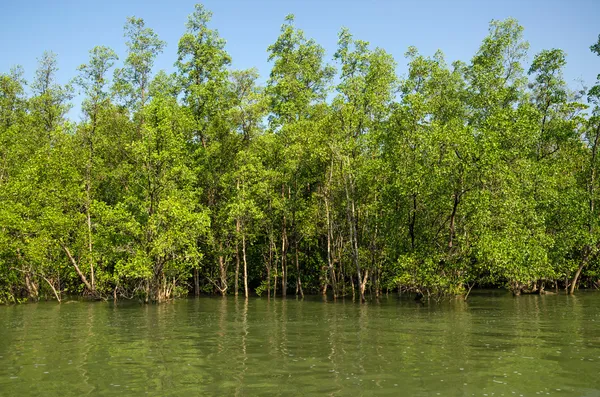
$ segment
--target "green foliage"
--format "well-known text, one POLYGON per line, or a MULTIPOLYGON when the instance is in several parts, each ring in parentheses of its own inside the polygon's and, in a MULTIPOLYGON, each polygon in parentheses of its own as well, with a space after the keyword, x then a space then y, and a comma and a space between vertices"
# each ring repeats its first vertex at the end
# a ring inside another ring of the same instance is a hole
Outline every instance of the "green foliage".
MULTIPOLYGON (((154 61, 167 45, 139 18, 129 17, 125 26, 127 53, 111 79, 110 74, 118 59, 116 52, 103 46, 95 47, 72 81, 83 95, 83 119, 76 124, 66 119, 73 87, 56 82, 57 58, 49 51, 42 56, 29 93, 20 67, 0 76, 0 302, 23 302, 75 294, 97 299, 126 298, 157 302, 191 293, 249 294, 327 293, 365 297, 398 288, 436 298, 467 293, 474 285, 506 287, 516 293, 537 291, 550 282, 571 289, 598 283, 600 243, 598 220, 598 144, 600 140, 600 81, 587 92, 590 112, 580 99, 585 93, 571 91, 561 74, 568 59, 561 49, 542 50, 525 69, 528 45, 523 39, 523 28, 513 19, 491 22, 489 33, 470 62, 447 63, 441 50, 428 57, 411 46, 407 51, 407 74, 399 79, 392 56, 341 29, 332 65, 328 65, 324 49, 297 27, 293 16, 287 16, 276 40, 267 50, 272 69, 263 88, 256 69, 232 70, 224 39, 210 26, 212 14, 199 4, 189 18, 177 47, 176 74, 153 70, 154 61)), ((600 41, 589 48, 600 56, 600 41)))
POLYGON ((161 53, 166 45, 166 43, 160 40, 157 35, 152 29, 145 27, 145 23, 143 19, 134 17, 129 17, 124 27, 128 54, 124 63, 124 68, 120 68, 115 71, 115 84, 113 88, 124 100, 127 105, 135 111, 139 110, 147 103, 148 97, 148 89, 151 79, 151 73, 156 56, 161 53))

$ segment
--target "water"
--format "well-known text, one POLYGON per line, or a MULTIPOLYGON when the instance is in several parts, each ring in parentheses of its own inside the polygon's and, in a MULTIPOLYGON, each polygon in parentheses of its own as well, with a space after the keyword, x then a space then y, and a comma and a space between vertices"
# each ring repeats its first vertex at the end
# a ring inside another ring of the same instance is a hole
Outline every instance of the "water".
POLYGON ((581 293, 577 296, 524 296, 517 298, 499 292, 475 294, 468 303, 456 301, 441 304, 421 305, 392 297, 377 303, 362 305, 349 301, 323 302, 319 297, 302 301, 258 298, 247 301, 231 297, 182 300, 160 305, 118 304, 98 302, 46 303, 0 307, 0 396, 152 395, 156 396, 295 395, 355 396, 359 395, 428 396, 531 396, 539 395, 600 396, 600 293, 581 293))

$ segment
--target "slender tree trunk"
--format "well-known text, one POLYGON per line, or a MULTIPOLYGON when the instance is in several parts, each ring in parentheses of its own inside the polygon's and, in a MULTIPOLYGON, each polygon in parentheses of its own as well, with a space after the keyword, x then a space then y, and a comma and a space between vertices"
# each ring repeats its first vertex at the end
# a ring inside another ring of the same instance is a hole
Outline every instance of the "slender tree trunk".
POLYGON ((286 257, 287 253, 286 240, 287 239, 286 232, 286 221, 285 216, 283 217, 282 236, 281 262, 281 277, 282 297, 285 298, 287 293, 287 264, 286 257))
POLYGON ((276 297, 277 293, 278 277, 278 267, 276 251, 276 243, 274 239, 272 243, 273 245, 275 258, 274 256, 274 264, 273 268, 274 274, 273 292, 273 296, 276 297))
POLYGON ((364 293, 364 287, 362 284, 362 274, 359 262, 358 241, 356 234, 356 212, 355 208, 353 183, 350 175, 346 175, 345 182, 345 186, 347 202, 347 219, 349 226, 349 235, 352 248, 352 255, 357 273, 357 281, 359 289, 361 302, 365 302, 364 293))
POLYGON ((341 280, 342 285, 341 288, 341 295, 346 297, 347 291, 346 275, 344 271, 343 259, 342 255, 343 239, 342 233, 339 233, 339 237, 335 240, 338 241, 336 249, 337 251, 337 259, 339 264, 339 268, 337 280, 341 280))
POLYGON ((145 281, 145 292, 144 303, 149 303, 150 299, 150 282, 147 278, 145 281))
POLYGON ((25 271, 25 281, 28 292, 28 296, 33 299, 36 300, 38 299, 39 295, 38 289, 35 282, 31 280, 31 276, 29 271, 25 271))
POLYGON ((197 268, 194 268, 193 276, 194 278, 194 294, 197 298, 200 294, 199 277, 199 272, 197 268))
POLYGON ((587 265, 590 253, 590 249, 589 246, 585 248, 585 252, 581 262, 571 281, 568 293, 572 295, 574 292, 578 282, 578 280, 584 267, 587 265))
POLYGON ((267 270, 267 296, 270 300, 271 294, 271 271, 273 259, 273 242, 272 233, 269 233, 269 256, 267 270))
MULTIPOLYGON (((274 263, 273 270, 274 274, 273 287, 273 297, 277 297, 278 274, 278 264, 276 252, 274 252, 274 263)), ((275 241, 273 241, 273 247, 275 247, 275 241)))
POLYGON ((240 233, 240 220, 236 218, 236 267, 235 274, 234 295, 238 297, 239 275, 240 262, 239 247, 239 239, 238 237, 240 233))
MULTIPOLYGON (((332 232, 330 214, 328 197, 326 192, 325 199, 326 220, 327 226, 327 259, 328 265, 329 281, 331 284, 334 295, 335 299, 336 292, 336 288, 335 271, 333 267, 331 248, 332 232)), ((327 288, 327 284, 326 282, 322 290, 322 295, 326 295, 327 288)))
POLYGON ((271 290, 270 275, 271 269, 270 264, 269 267, 267 269, 267 298, 270 299, 271 295, 271 290))
POLYGON ((225 259, 223 253, 223 244, 221 240, 219 243, 219 259, 218 257, 219 262, 220 284, 220 291, 223 297, 224 296, 225 296, 228 288, 227 275, 227 267, 225 264, 225 259))
POLYGON ((302 287, 300 272, 299 264, 298 247, 298 240, 296 237, 295 242, 295 258, 297 274, 297 288, 296 295, 298 295, 298 290, 299 290, 301 297, 304 298, 304 295, 302 287))
POLYGON ((468 289, 466 295, 464 297, 464 301, 468 301, 467 300, 469 296, 471 291, 475 284, 475 282, 474 281, 471 285, 467 284, 468 289))
POLYGON ((450 226, 449 235, 450 233, 448 247, 451 248, 453 247, 453 240, 455 232, 455 220, 456 214, 460 199, 458 194, 455 191, 454 196, 454 200, 453 207, 450 219, 450 226))
POLYGON ((411 249, 414 250, 415 248, 415 225, 416 221, 417 201, 417 195, 413 193, 413 207, 411 211, 409 225, 409 232, 411 243, 411 249))
POLYGON ((246 249, 245 230, 242 234, 242 246, 243 254, 244 274, 244 286, 245 298, 247 299, 249 295, 248 294, 248 281, 247 268, 246 249))
POLYGON ((92 119, 92 128, 89 139, 89 153, 88 162, 86 168, 86 215, 88 238, 89 264, 90 270, 90 282, 92 289, 95 289, 94 259, 93 254, 92 225, 91 227, 91 193, 92 177, 91 177, 93 165, 93 152, 94 154, 93 140, 96 128, 96 118, 97 118, 95 105, 94 107, 94 113, 92 119))
MULTIPOLYGON (((327 260, 329 276, 329 280, 333 291, 334 300, 337 296, 336 275, 332 258, 331 244, 332 244, 333 233, 332 228, 331 217, 329 205, 329 197, 330 189, 333 177, 333 170, 334 166, 333 157, 332 155, 331 161, 328 180, 327 184, 327 188, 324 195, 325 206, 326 212, 327 234, 327 260)), ((326 294, 327 284, 326 283, 322 293, 324 295, 326 294)))
POLYGON ((90 278, 90 282, 93 289, 95 288, 94 260, 93 255, 92 229, 91 224, 91 216, 89 207, 90 205, 89 200, 90 202, 90 193, 88 188, 87 196, 88 201, 86 213, 88 232, 88 242, 89 258, 90 278))
POLYGON ((372 284, 375 290, 375 295, 378 299, 380 295, 379 284, 379 267, 377 263, 377 246, 378 230, 379 232, 378 225, 378 214, 379 213, 375 212, 375 225, 371 241, 371 254, 372 260, 371 267, 373 272, 372 275, 373 279, 372 284))
POLYGON ((25 284, 28 294, 28 298, 33 298, 31 299, 37 300, 38 296, 38 290, 36 286, 34 281, 31 280, 31 270, 25 267, 23 261, 20 249, 17 247, 17 254, 18 264, 22 266, 23 270, 17 269, 25 275, 25 284))
POLYGON ((375 296, 378 300, 381 294, 380 287, 379 273, 380 274, 379 268, 376 264, 374 267, 373 277, 374 275, 374 280, 373 282, 375 290, 375 296))
POLYGON ((227 273, 224 261, 224 257, 221 253, 219 256, 220 283, 220 291, 223 297, 224 296, 225 296, 228 288, 227 281, 227 273))
POLYGON ((67 255, 73 266, 79 276, 81 280, 89 291, 94 294, 95 294, 95 292, 91 285, 88 281, 84 274, 81 271, 76 261, 69 250, 63 243, 60 244, 62 248, 67 255))
POLYGON ((366 285, 368 280, 369 270, 370 269, 366 269, 364 272, 363 278, 362 280, 358 279, 360 283, 360 294, 361 302, 365 302, 366 301, 365 296, 366 285))

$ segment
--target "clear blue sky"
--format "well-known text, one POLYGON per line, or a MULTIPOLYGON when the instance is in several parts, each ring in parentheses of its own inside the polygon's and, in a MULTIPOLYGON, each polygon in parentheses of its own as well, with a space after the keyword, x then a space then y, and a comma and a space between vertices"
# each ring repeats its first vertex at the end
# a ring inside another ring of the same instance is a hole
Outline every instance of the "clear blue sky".
MULTIPOLYGON (((335 52, 338 30, 343 26, 348 27, 356 38, 366 40, 390 52, 398 63, 399 75, 406 70, 403 56, 408 46, 415 45, 423 54, 430 55, 440 48, 450 62, 457 59, 469 61, 485 36, 490 20, 516 17, 525 28, 525 38, 531 43, 529 59, 541 49, 560 48, 566 51, 568 63, 565 76, 573 87, 578 86, 575 80, 580 79, 589 87, 600 72, 600 59, 588 51, 600 32, 600 0, 457 0, 453 1, 433 0, 412 1, 396 0, 207 0, 202 3, 213 12, 212 24, 227 41, 227 49, 233 59, 233 68, 257 67, 263 79, 269 74, 266 49, 277 37, 286 14, 296 14, 296 25, 326 48, 328 59, 335 52)), ((196 2, 192 0, 157 1, 151 0, 106 0, 102 1, 70 0, 53 1, 45 0, 0 0, 0 72, 8 72, 11 66, 19 64, 25 68, 27 78, 31 80, 37 64, 37 59, 46 49, 58 53, 60 82, 64 83, 74 76, 76 67, 87 60, 89 50, 96 45, 105 45, 114 49, 123 60, 125 56, 123 26, 127 16, 139 16, 168 43, 166 50, 157 60, 156 69, 172 70, 176 55, 177 42, 184 30, 184 25, 196 2)))

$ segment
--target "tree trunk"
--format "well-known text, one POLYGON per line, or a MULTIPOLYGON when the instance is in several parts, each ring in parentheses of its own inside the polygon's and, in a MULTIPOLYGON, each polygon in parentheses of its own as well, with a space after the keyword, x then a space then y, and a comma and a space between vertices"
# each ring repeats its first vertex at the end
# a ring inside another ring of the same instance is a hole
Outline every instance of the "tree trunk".
POLYGON ((243 254, 244 274, 244 287, 245 297, 247 300, 248 296, 248 284, 247 267, 246 252, 245 231, 242 234, 242 246, 243 254))
POLYGON ((267 298, 270 299, 271 295, 270 275, 270 265, 267 269, 267 298))
POLYGON ((281 262, 281 277, 282 297, 285 298, 287 293, 287 267, 286 254, 287 256, 286 248, 287 250, 286 243, 286 221, 285 216, 283 217, 282 236, 281 262))
POLYGON ((364 302, 364 290, 362 284, 362 274, 359 262, 359 257, 356 224, 356 214, 354 198, 354 190, 350 175, 346 175, 345 182, 345 186, 347 202, 347 219, 349 226, 349 234, 352 251, 352 255, 357 273, 357 281, 360 293, 361 302, 364 302))
POLYGON ((450 233, 449 239, 448 248, 452 248, 453 246, 453 240, 455 232, 455 219, 458 205, 460 200, 459 196, 455 191, 454 196, 454 200, 453 207, 450 219, 450 226, 449 235, 450 233))
POLYGON ((31 280, 31 278, 30 274, 27 270, 25 273, 25 281, 28 292, 28 296, 33 299, 36 300, 38 299, 39 295, 38 289, 34 281, 31 280))
POLYGON ((299 290, 301 297, 304 298, 304 294, 302 289, 302 285, 301 281, 299 264, 298 249, 298 240, 296 237, 295 242, 295 258, 297 274, 297 282, 296 297, 298 294, 298 290, 299 290))
POLYGON ((90 278, 90 283, 93 290, 95 286, 94 265, 93 252, 92 231, 91 222, 91 216, 90 212, 89 207, 90 194, 88 189, 87 195, 88 195, 87 215, 86 213, 88 232, 88 244, 89 256, 90 278))
POLYGON ((365 296, 366 285, 367 283, 369 273, 369 269, 366 269, 364 272, 363 278, 362 280, 358 279, 360 282, 360 298, 363 303, 366 301, 365 296))
POLYGON ((346 296, 347 292, 346 273, 345 275, 344 269, 342 252, 343 242, 343 237, 341 232, 338 237, 336 247, 337 253, 336 258, 339 264, 339 268, 337 280, 342 282, 341 291, 341 296, 346 296))
POLYGON ((277 289, 278 276, 277 267, 277 263, 275 263, 274 270, 274 276, 273 293, 273 297, 276 297, 277 289))
POLYGON ((511 291, 514 297, 515 296, 520 296, 522 291, 522 287, 521 283, 514 281, 513 280, 510 284, 511 291))
POLYGON ((586 265, 588 261, 589 253, 589 248, 588 248, 581 262, 581 263, 571 281, 568 293, 572 295, 573 294, 577 285, 578 280, 583 269, 586 265))
POLYGON ((267 296, 269 300, 271 296, 271 281, 270 277, 273 259, 273 244, 272 233, 270 233, 269 236, 269 256, 267 268, 267 296))
POLYGON ((197 268, 194 268, 193 276, 194 278, 194 294, 197 298, 200 294, 199 277, 199 272, 197 268))
POLYGON ((95 292, 93 288, 90 284, 85 276, 81 271, 76 261, 72 255, 69 250, 64 244, 60 243, 61 246, 64 251, 67 255, 72 264, 75 269, 81 280, 89 291, 93 294, 95 294, 95 292))
POLYGON ((59 294, 51 281, 47 278, 42 276, 43 279, 45 280, 52 290, 58 302, 61 303, 61 299, 59 294))
POLYGON ((145 292, 144 303, 149 303, 150 297, 150 283, 148 279, 146 279, 145 282, 145 292))
POLYGON ((222 254, 220 254, 219 256, 219 260, 220 282, 220 291, 223 297, 224 296, 225 296, 228 288, 227 281, 227 272, 226 267, 224 262, 224 258, 222 254))
POLYGON ((238 237, 240 233, 240 220, 236 218, 236 267, 235 274, 234 295, 238 297, 239 275, 240 262, 239 255, 239 239, 238 237))
MULTIPOLYGON (((278 278, 278 267, 277 260, 276 251, 275 252, 274 265, 273 267, 274 275, 273 293, 273 297, 276 297, 277 292, 278 278)), ((276 250, 276 244, 274 240, 272 243, 274 248, 274 250, 276 250)))
POLYGON ((90 152, 86 169, 86 219, 87 227, 88 247, 90 274, 90 283, 93 290, 95 287, 94 266, 92 233, 91 218, 91 174, 93 158, 93 147, 92 138, 94 134, 95 126, 95 116, 91 133, 89 147, 90 152))
POLYGON ((376 298, 379 298, 381 296, 380 281, 380 271, 379 266, 375 266, 374 278, 375 278, 374 282, 375 290, 375 294, 376 298))
POLYGON ((219 243, 219 262, 220 284, 220 288, 219 288, 222 295, 223 296, 225 296, 228 288, 227 277, 227 267, 225 264, 225 262, 223 254, 223 244, 221 240, 219 243))
POLYGON ((22 258, 21 252, 19 248, 17 248, 17 255, 18 263, 23 266, 23 270, 17 269, 25 275, 25 284, 27 289, 28 297, 33 299, 37 301, 38 295, 38 290, 35 282, 31 280, 31 273, 30 269, 25 269, 22 258))
MULTIPOLYGON (((331 284, 335 298, 336 293, 335 270, 334 272, 332 257, 331 248, 332 232, 329 206, 329 202, 327 197, 325 197, 326 223, 327 221, 327 256, 328 266, 329 280, 331 284)), ((322 290, 322 295, 326 295, 327 284, 326 282, 322 290)))
POLYGON ((417 201, 417 195, 413 193, 413 204, 410 216, 409 225, 409 234, 411 242, 411 249, 415 250, 415 225, 416 221, 417 201))

